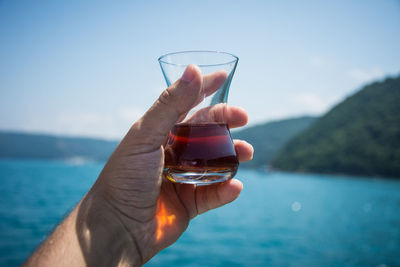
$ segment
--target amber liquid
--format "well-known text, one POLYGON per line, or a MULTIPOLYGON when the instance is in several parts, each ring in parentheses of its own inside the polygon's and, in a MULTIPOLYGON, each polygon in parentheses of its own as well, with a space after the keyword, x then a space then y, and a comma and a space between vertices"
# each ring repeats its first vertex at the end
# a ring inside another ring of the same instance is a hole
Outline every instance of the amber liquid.
POLYGON ((193 124, 181 123, 174 126, 170 132, 168 141, 165 147, 165 173, 167 178, 175 182, 202 184, 207 184, 224 181, 233 177, 236 173, 238 166, 238 161, 229 130, 227 125, 222 123, 202 124, 193 124))

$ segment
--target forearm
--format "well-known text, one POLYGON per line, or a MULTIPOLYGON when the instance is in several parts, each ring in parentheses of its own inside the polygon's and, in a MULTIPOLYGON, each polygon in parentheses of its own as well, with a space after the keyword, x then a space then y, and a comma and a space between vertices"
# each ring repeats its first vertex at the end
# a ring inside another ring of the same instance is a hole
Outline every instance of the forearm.
POLYGON ((89 192, 85 197, 56 229, 32 256, 28 260, 24 265, 28 266, 115 266, 124 263, 131 266, 141 266, 142 260, 135 245, 117 218, 105 203, 98 205, 103 202, 89 192))
POLYGON ((83 254, 79 244, 79 242, 76 230, 76 226, 77 216, 80 205, 80 203, 68 216, 55 230, 32 256, 28 260, 25 264, 25 266, 85 266, 85 262, 83 254))

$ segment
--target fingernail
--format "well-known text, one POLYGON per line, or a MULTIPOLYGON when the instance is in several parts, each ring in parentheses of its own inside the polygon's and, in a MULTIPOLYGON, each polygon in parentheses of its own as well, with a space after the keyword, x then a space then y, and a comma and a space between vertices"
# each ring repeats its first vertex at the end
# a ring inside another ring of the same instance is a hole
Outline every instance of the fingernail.
POLYGON ((192 65, 188 65, 185 70, 185 71, 182 76, 181 79, 182 80, 186 82, 191 82, 193 80, 194 76, 194 72, 193 67, 192 65))

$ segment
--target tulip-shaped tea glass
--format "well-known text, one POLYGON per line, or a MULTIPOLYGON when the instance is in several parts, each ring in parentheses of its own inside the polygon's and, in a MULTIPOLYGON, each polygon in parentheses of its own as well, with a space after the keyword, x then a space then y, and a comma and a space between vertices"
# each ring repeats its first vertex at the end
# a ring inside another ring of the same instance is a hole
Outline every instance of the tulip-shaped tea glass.
POLYGON ((180 78, 189 64, 196 64, 200 69, 203 76, 203 83, 202 94, 196 104, 181 122, 176 124, 171 130, 165 148, 165 162, 164 173, 167 178, 173 182, 203 185, 226 181, 235 175, 239 164, 227 123, 226 119, 223 114, 226 107, 230 84, 238 62, 238 57, 228 53, 212 51, 188 51, 166 54, 158 59, 168 87, 180 78), (226 80, 222 79, 219 84, 212 86, 213 82, 211 77, 216 73, 221 77, 221 70, 226 76, 226 80))

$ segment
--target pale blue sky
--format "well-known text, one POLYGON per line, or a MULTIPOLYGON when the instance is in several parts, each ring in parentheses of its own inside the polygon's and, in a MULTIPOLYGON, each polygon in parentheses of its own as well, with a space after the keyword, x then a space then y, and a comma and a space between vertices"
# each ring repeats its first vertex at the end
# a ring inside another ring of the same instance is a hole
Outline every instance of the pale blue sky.
POLYGON ((307 114, 321 114, 369 81, 400 73, 400 1, 160 1, 11 1, 0 1, 0 129, 30 131, 74 135, 120 138, 134 121, 151 105, 166 86, 157 61, 158 56, 170 52, 186 50, 217 50, 231 52, 240 58, 237 70, 232 82, 228 103, 241 106, 248 110, 251 124, 292 116, 307 114))

